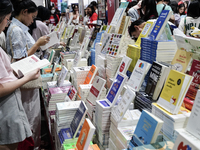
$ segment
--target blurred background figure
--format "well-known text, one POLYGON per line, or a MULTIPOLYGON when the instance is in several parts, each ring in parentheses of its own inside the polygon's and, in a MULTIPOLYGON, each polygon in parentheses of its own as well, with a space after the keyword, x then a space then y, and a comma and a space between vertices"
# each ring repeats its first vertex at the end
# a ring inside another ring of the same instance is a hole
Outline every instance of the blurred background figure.
POLYGON ((56 10, 54 6, 51 6, 50 8, 51 14, 50 18, 49 21, 50 19, 50 24, 53 24, 55 27, 59 21, 59 16, 56 14, 56 10))

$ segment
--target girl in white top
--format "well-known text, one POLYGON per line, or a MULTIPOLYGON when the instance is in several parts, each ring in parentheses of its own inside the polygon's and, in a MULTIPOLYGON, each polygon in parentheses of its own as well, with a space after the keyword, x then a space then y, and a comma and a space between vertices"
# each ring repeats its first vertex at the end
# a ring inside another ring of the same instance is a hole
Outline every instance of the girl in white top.
POLYGON ((189 6, 187 11, 187 15, 186 17, 181 19, 180 23, 178 28, 186 35, 188 36, 192 36, 191 33, 193 30, 190 28, 193 26, 198 28, 199 30, 200 28, 200 12, 199 3, 198 1, 195 1, 191 2, 189 6))
MULTIPOLYGON (((10 61, 9 58, 2 48, 0 46, 0 102, 0 150, 16 150, 18 146, 18 143, 23 141, 27 138, 28 138, 32 135, 29 123, 21 101, 21 94, 19 89, 18 88, 22 86, 24 84, 31 80, 37 79, 39 76, 39 69, 38 69, 24 77, 20 79, 17 79, 13 73, 13 71, 10 65, 10 61)), ((5 27, 9 25, 10 21, 9 19, 11 15, 11 13, 13 9, 10 0, 1 0, 0 3, 0 34, 5 28, 5 27)))

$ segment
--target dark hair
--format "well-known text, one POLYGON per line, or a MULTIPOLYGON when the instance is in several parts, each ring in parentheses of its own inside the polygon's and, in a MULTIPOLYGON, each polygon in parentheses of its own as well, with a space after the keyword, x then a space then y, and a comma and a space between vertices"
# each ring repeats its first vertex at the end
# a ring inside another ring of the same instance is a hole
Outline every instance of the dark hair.
POLYGON ((41 20, 42 21, 49 20, 49 19, 51 15, 51 14, 50 10, 45 7, 42 6, 38 6, 38 14, 36 20, 41 20))
POLYGON ((184 7, 184 10, 182 14, 179 15, 185 15, 185 7, 184 3, 182 3, 178 5, 177 9, 177 13, 179 13, 179 9, 183 7, 184 7))
POLYGON ((91 16, 94 14, 92 13, 96 13, 95 12, 94 8, 92 4, 90 4, 90 6, 89 4, 87 8, 91 8, 92 12, 91 16))
POLYGON ((18 16, 19 15, 21 11, 27 9, 28 11, 28 13, 33 13, 37 11, 37 7, 35 3, 31 0, 12 0, 13 5, 14 9, 14 16, 18 16))
POLYGON ((141 20, 142 18, 145 22, 146 21, 150 19, 154 19, 158 17, 157 9, 156 8, 156 4, 155 0, 143 0, 141 5, 140 12, 141 20), (144 13, 146 14, 143 14, 141 10, 145 7, 146 5, 146 9, 144 13))
POLYGON ((171 1, 169 0, 165 0, 163 1, 168 3, 168 5, 170 5, 171 1))
POLYGON ((178 3, 176 1, 172 1, 170 2, 170 6, 172 9, 173 13, 177 13, 177 11, 178 3))
POLYGON ((9 1, 11 0, 1 0, 0 3, 0 24, 2 22, 6 15, 10 14, 13 10, 13 7, 11 2, 9 1))
POLYGON ((191 2, 188 8, 187 12, 187 16, 189 16, 193 18, 197 18, 200 17, 199 2, 198 1, 194 1, 192 2, 191 2), (198 9, 199 11, 197 11, 198 9))
POLYGON ((75 15, 75 8, 76 6, 79 10, 78 4, 73 4, 72 6, 72 10, 75 15))
POLYGON ((131 23, 130 27, 129 25, 129 30, 128 31, 130 36, 132 36, 132 34, 131 33, 136 31, 135 25, 136 26, 138 26, 145 22, 144 20, 140 19, 137 20, 131 23))
POLYGON ((93 2, 89 3, 93 5, 94 8, 94 5, 97 9, 98 7, 98 5, 96 1, 91 1, 93 2))
POLYGON ((136 5, 137 5, 137 1, 132 1, 131 3, 130 1, 127 7, 125 12, 126 12, 131 8, 136 5))
MULTIPOLYGON (((55 10, 55 14, 54 12, 53 16, 55 20, 56 25, 58 22, 58 20, 57 15, 55 10)), ((50 10, 54 7, 54 8, 56 7, 52 6, 51 5, 50 10)))

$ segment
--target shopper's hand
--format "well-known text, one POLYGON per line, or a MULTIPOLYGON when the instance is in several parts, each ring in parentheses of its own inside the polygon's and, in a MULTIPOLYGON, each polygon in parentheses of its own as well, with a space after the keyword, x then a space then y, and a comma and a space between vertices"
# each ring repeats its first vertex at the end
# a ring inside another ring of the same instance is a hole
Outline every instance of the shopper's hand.
POLYGON ((40 75, 40 69, 39 68, 35 70, 26 75, 25 74, 25 79, 26 77, 28 81, 34 80, 38 78, 40 75))
POLYGON ((66 47, 66 44, 64 42, 60 42, 60 45, 64 47, 66 47))
POLYGON ((39 46, 43 46, 49 42, 50 38, 51 37, 44 36, 40 37, 37 41, 37 45, 39 46))

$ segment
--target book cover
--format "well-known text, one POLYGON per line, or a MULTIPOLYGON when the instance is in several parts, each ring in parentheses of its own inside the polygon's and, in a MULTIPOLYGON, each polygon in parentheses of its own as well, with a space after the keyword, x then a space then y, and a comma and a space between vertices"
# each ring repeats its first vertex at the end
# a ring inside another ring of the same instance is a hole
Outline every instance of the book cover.
POLYGON ((163 10, 157 20, 149 36, 153 38, 154 40, 158 40, 163 32, 166 25, 172 14, 172 11, 167 10, 163 10))
POLYGON ((94 105, 96 104, 96 100, 98 100, 101 93, 106 83, 106 82, 107 81, 102 78, 98 76, 97 75, 94 79, 92 86, 90 89, 90 91, 87 97, 87 101, 88 100, 94 105))
POLYGON ((127 88, 123 96, 122 97, 122 98, 116 107, 112 109, 111 114, 112 112, 112 115, 114 118, 116 122, 120 122, 124 116, 131 102, 134 100, 135 96, 135 91, 134 93, 131 89, 127 88))
POLYGON ((108 101, 107 101, 112 108, 113 104, 114 106, 115 104, 124 84, 127 80, 127 76, 123 74, 119 73, 116 77, 110 88, 106 97, 108 101))
POLYGON ((168 76, 163 89, 159 98, 158 103, 157 101, 158 105, 159 105, 168 111, 173 114, 177 114, 180 108, 186 93, 193 78, 193 77, 190 76, 183 73, 179 72, 175 70, 170 70, 170 72, 168 76))
POLYGON ((197 92, 199 88, 200 82, 200 61, 194 59, 192 63, 192 64, 189 74, 190 75, 194 77, 192 82, 186 94, 186 97, 191 98, 189 99, 194 100, 196 96, 197 92))
POLYGON ((63 84, 68 72, 67 68, 64 66, 63 66, 61 71, 57 80, 57 83, 58 87, 62 86, 62 84, 63 84))
POLYGON ((127 74, 126 73, 132 61, 132 59, 126 56, 125 55, 122 59, 122 60, 118 68, 115 76, 119 73, 127 74))
POLYGON ((48 56, 48 61, 52 64, 55 53, 55 50, 52 50, 49 57, 48 56))
POLYGON ((15 62, 11 64, 11 68, 19 75, 19 73, 23 73, 21 74, 26 75, 31 72, 39 68, 40 68, 40 69, 49 65, 50 65, 50 62, 46 59, 40 60, 37 56, 33 55, 30 56, 25 58, 19 61, 15 62))
POLYGON ((118 33, 118 34, 122 34, 123 32, 123 31, 125 24, 126 16, 123 16, 120 26, 118 33))
POLYGON ((51 32, 50 34, 46 35, 46 36, 50 38, 48 43, 43 46, 41 46, 39 47, 43 50, 45 50, 50 47, 56 44, 57 43, 61 42, 60 41, 58 37, 57 32, 51 32))
POLYGON ((144 78, 149 70, 151 66, 152 65, 148 63, 139 59, 138 60, 134 68, 129 80, 128 79, 127 85, 132 89, 135 91, 139 91, 140 88, 144 79, 144 78))
POLYGON ((70 100, 74 101, 76 97, 77 92, 74 86, 71 86, 71 87, 68 92, 67 95, 70 99, 70 100))
POLYGON ((200 90, 198 90, 193 106, 190 117, 189 118, 188 123, 186 127, 186 130, 191 133, 191 134, 195 136, 199 139, 200 139, 200 134, 199 119, 200 115, 199 111, 200 107, 199 105, 200 101, 200 90))
POLYGON ((81 126, 81 122, 82 122, 86 114, 88 109, 87 108, 84 102, 82 100, 80 104, 80 105, 74 116, 74 117, 70 125, 71 131, 72 129, 73 138, 77 137, 80 133, 79 130, 81 126))
POLYGON ((192 57, 192 53, 191 52, 183 51, 185 50, 180 50, 178 49, 171 63, 171 64, 175 66, 177 71, 184 72, 182 73, 186 72, 186 70, 190 62, 192 57))
POLYGON ((102 47, 101 52, 102 54, 106 54, 109 44, 110 38, 111 38, 111 34, 105 32, 103 36, 102 43, 102 47))
MULTIPOLYGON (((143 110, 134 132, 134 136, 136 136, 142 143, 144 145, 148 144, 153 143, 155 142, 158 134, 163 124, 163 121, 152 114, 145 110, 143 110)), ((134 142, 134 139, 130 141, 131 144, 133 140, 134 142)))
POLYGON ((60 131, 65 141, 66 138, 67 139, 72 139, 73 137, 72 133, 70 128, 63 128, 65 129, 61 129, 60 131))
POLYGON ((88 74, 84 82, 84 84, 91 84, 93 80, 95 75, 96 75, 97 71, 97 67, 94 65, 92 65, 89 72, 88 73, 88 74))
POLYGON ((89 146, 90 142, 92 139, 95 129, 95 127, 94 126, 88 118, 86 118, 83 124, 79 137, 77 142, 76 147, 78 150, 87 150, 89 146))

